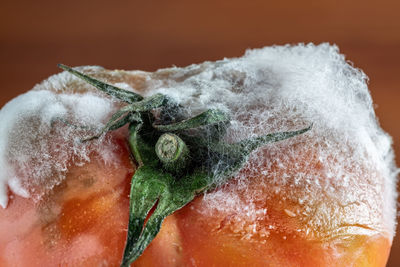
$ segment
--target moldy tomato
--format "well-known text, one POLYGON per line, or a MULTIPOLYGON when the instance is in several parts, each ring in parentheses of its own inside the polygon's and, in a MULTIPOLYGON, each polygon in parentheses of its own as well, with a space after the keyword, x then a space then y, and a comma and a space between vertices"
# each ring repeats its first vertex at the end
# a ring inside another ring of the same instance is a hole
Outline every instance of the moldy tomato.
MULTIPOLYGON (((190 105, 186 112, 200 112, 210 105, 222 106, 231 112, 237 132, 227 133, 232 142, 272 132, 283 127, 294 128, 315 123, 313 130, 307 135, 257 150, 236 177, 196 198, 166 218, 159 233, 142 254, 131 266, 356 266, 384 266, 388 256, 394 230, 394 179, 395 167, 391 160, 390 140, 376 123, 364 75, 346 63, 335 47, 324 44, 319 46, 275 47, 250 51, 242 58, 205 63, 184 68, 171 68, 151 73, 141 72, 109 71, 99 68, 84 68, 83 71, 112 83, 134 88, 145 97, 167 92, 183 105, 190 105)), ((14 186, 8 195, 9 201, 7 208, 0 210, 0 266, 119 266, 124 253, 128 226, 132 176, 140 172, 139 162, 131 157, 132 150, 127 143, 128 129, 124 128, 107 135, 106 140, 115 150, 106 161, 102 149, 87 150, 83 161, 75 164, 74 154, 62 154, 59 148, 71 141, 66 138, 42 139, 44 145, 30 154, 31 158, 38 155, 40 149, 49 147, 43 158, 52 160, 57 153, 66 176, 53 185, 39 200, 24 198, 16 185, 9 179, 8 184, 14 186)), ((52 91, 51 99, 60 100, 59 95, 63 95, 63 104, 87 115, 86 122, 96 121, 86 109, 90 109, 91 102, 74 106, 76 98, 95 94, 91 87, 78 81, 64 72, 39 85, 35 91, 52 91)), ((37 167, 28 164, 14 151, 10 166, 17 161, 17 174, 36 174, 37 167)), ((67 115, 59 105, 40 118, 52 134, 50 115, 67 115)), ((30 137, 30 127, 14 132, 17 137, 26 136, 30 137)), ((106 117, 121 106, 113 101, 106 117)), ((64 128, 59 129, 60 134, 74 127, 64 121, 64 128)), ((36 127, 37 117, 32 117, 26 122, 36 127)), ((191 157, 195 157, 198 151, 189 146, 191 157)), ((44 182, 51 181, 53 172, 49 172, 44 182)), ((0 142, 0 166, 4 159, 0 142)), ((104 105, 100 105, 96 112, 102 112, 104 105)), ((42 108, 39 115, 49 110, 42 108)))

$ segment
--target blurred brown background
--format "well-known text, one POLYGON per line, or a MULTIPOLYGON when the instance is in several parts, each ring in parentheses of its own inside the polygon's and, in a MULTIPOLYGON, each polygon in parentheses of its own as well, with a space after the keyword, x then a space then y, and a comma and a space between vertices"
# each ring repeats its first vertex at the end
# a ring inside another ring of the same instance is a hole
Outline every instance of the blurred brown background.
MULTIPOLYGON (((295 1, 237 0, 221 1, 213 0, 191 1, 187 0, 107 1, 58 1, 0 0, 0 107, 15 96, 28 90, 45 78, 60 71, 56 66, 57 62, 72 65, 101 65, 107 68, 152 70, 173 65, 182 66, 207 60, 214 60, 242 55, 245 49, 277 44, 308 42, 334 42, 354 65, 364 70, 370 78, 370 89, 376 104, 376 110, 383 128, 393 136, 399 166, 400 109, 400 0, 367 1, 363 0, 311 0, 295 1)), ((388 266, 400 266, 400 234, 395 240, 388 266)))

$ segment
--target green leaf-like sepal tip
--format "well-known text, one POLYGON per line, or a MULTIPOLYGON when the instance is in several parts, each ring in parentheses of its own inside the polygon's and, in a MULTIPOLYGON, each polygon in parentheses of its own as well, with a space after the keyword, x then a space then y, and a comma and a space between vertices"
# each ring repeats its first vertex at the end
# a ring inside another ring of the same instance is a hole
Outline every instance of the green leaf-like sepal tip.
POLYGON ((61 68, 84 80, 107 94, 128 104, 115 113, 103 129, 96 135, 85 139, 85 141, 95 139, 108 132, 129 124, 129 135, 128 140, 131 152, 138 165, 131 182, 129 218, 127 239, 121 266, 127 267, 139 257, 159 232, 163 221, 166 217, 189 203, 197 195, 216 186, 216 180, 220 183, 227 181, 232 177, 243 167, 252 151, 268 143, 276 142, 302 134, 310 130, 312 126, 296 131, 280 132, 241 141, 233 144, 229 144, 223 141, 225 133, 230 121, 229 115, 217 109, 211 109, 191 118, 184 118, 180 111, 180 106, 172 99, 162 94, 158 94, 145 98, 139 95, 97 80, 69 67, 59 64, 61 68), (152 111, 156 108, 162 110, 158 118, 154 118, 152 111), (153 208, 153 214, 148 215, 153 208))
POLYGON ((114 97, 120 100, 128 103, 132 103, 143 99, 143 97, 133 92, 128 91, 100 81, 91 77, 88 76, 67 66, 62 64, 58 64, 58 68, 59 67, 64 70, 69 72, 74 75, 78 77, 102 91, 109 95, 114 97))

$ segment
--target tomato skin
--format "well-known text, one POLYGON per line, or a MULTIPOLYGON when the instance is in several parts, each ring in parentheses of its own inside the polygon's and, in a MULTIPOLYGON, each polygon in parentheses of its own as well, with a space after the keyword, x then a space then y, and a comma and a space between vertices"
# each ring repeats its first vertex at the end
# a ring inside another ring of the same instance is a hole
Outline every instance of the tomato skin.
POLYGON ((132 265, 136 267, 145 266, 170 267, 174 267, 185 266, 183 262, 183 254, 184 247, 182 246, 181 235, 181 230, 179 229, 178 220, 177 216, 173 215, 167 217, 164 221, 161 229, 159 233, 146 249, 142 256, 137 259, 132 265))
MULTIPOLYGON (((208 217, 198 211, 202 206, 200 197, 182 210, 176 213, 179 225, 181 241, 184 251, 182 258, 183 266, 253 266, 257 267, 268 266, 328 266, 385 266, 389 253, 391 244, 387 236, 379 234, 373 236, 359 235, 342 240, 338 239, 336 243, 317 239, 310 239, 301 234, 295 234, 291 226, 296 227, 296 223, 288 221, 288 215, 276 216, 261 222, 265 225, 281 223, 276 231, 271 231, 264 237, 260 235, 248 239, 245 235, 240 233, 239 229, 243 229, 242 225, 230 224, 223 212, 208 217)), ((273 209, 274 202, 267 207, 273 209)), ((143 257, 149 255, 143 254, 143 257)))

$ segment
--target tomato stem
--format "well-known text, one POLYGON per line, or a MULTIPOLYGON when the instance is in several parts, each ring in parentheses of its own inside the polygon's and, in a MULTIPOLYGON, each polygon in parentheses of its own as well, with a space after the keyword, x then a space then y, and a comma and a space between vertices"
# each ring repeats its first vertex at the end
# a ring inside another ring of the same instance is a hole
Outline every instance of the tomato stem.
POLYGON ((189 161, 189 150, 187 146, 183 140, 178 136, 174 134, 170 133, 164 133, 158 140, 155 146, 155 150, 158 157, 163 164, 164 168, 168 171, 173 173, 177 173, 184 169, 187 165, 189 161))

